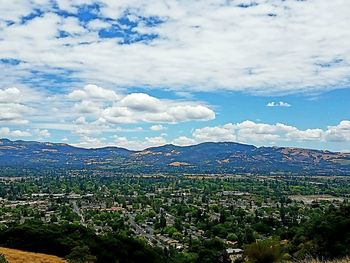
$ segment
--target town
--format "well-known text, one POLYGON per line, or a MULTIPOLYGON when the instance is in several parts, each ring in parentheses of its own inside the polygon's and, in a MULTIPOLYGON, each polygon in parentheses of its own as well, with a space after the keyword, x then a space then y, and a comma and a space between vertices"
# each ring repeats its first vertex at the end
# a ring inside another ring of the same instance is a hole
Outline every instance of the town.
MULTIPOLYGON (((27 177, 2 177, 0 181, 0 229, 4 229, 13 224, 21 224, 35 220, 53 224, 76 224, 92 229, 96 235, 124 231, 147 242, 150 246, 160 248, 166 251, 176 250, 180 253, 189 253, 201 243, 214 239, 221 243, 225 249, 224 253, 230 258, 231 262, 239 262, 243 255, 245 246, 260 240, 265 240, 278 235, 281 246, 289 246, 291 241, 289 230, 310 219, 313 214, 322 212, 330 206, 338 207, 342 204, 347 203, 350 197, 350 180, 345 177, 305 177, 234 175, 196 175, 184 174, 178 175, 152 174, 148 175, 94 174, 88 176, 79 171, 74 171, 71 176, 27 177)), ((283 256, 287 259, 292 256, 287 253, 283 256)))

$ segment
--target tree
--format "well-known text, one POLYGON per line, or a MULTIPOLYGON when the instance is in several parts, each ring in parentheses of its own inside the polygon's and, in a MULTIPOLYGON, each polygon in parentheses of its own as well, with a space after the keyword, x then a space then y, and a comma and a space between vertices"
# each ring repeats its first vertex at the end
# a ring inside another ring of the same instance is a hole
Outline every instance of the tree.
POLYGON ((183 230, 182 221, 180 218, 175 218, 174 226, 178 231, 182 231, 183 230))
POLYGON ((90 250, 88 246, 77 246, 73 248, 71 252, 67 257, 69 263, 92 263, 96 261, 96 257, 92 255, 91 256, 90 250))
POLYGON ((346 256, 350 254, 350 206, 344 205, 337 208, 331 206, 322 213, 316 213, 304 224, 299 228, 297 234, 292 241, 293 247, 296 251, 293 251, 295 256, 299 257, 303 257, 307 254, 317 257, 332 258, 346 256))
POLYGON ((0 255, 0 263, 9 263, 6 258, 1 252, 0 255))
POLYGON ((166 219, 164 215, 164 213, 161 213, 159 222, 160 226, 160 228, 162 228, 166 227, 167 223, 166 224, 166 219))
POLYGON ((204 241, 197 249, 198 257, 196 262, 201 263, 227 263, 231 262, 229 256, 226 252, 224 244, 219 240, 217 239, 211 239, 213 240, 204 241))
POLYGON ((244 257, 246 257, 247 258, 249 263, 271 263, 278 262, 281 258, 281 250, 279 242, 270 239, 266 240, 265 240, 254 243, 251 244, 246 246, 244 250, 244 257))
POLYGON ((237 241, 238 240, 238 236, 234 233, 231 233, 227 235, 227 239, 230 241, 237 241))

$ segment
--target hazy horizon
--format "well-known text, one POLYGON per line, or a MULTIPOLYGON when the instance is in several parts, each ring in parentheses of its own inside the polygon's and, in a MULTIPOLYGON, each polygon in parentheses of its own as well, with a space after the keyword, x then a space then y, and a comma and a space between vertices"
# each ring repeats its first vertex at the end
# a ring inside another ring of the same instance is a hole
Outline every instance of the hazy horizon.
POLYGON ((69 145, 74 147, 88 149, 100 149, 108 147, 122 148, 131 151, 143 151, 152 148, 161 147, 169 145, 179 147, 186 147, 209 143, 227 143, 240 144, 253 146, 258 148, 263 147, 269 147, 288 148, 303 149, 310 150, 325 151, 345 153, 350 153, 350 151, 345 150, 343 151, 333 151, 326 149, 309 148, 297 147, 290 147, 281 145, 279 146, 268 146, 264 145, 258 146, 257 145, 240 142, 230 141, 219 141, 221 142, 208 141, 187 145, 179 145, 171 143, 167 143, 160 145, 156 146, 152 146, 145 148, 137 150, 129 149, 128 148, 115 145, 112 144, 104 146, 96 147, 85 147, 68 143, 51 141, 45 140, 27 140, 19 139, 11 140, 7 138, 0 138, 0 140, 8 140, 16 142, 16 141, 33 142, 45 143, 69 145))

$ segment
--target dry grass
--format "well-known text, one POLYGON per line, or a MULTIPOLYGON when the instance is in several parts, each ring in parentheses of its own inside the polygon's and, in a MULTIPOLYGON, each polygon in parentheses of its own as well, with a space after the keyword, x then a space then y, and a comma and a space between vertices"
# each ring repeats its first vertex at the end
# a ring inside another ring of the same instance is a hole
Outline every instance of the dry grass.
POLYGON ((349 257, 347 258, 336 260, 327 261, 315 259, 302 261, 299 263, 350 263, 350 259, 349 257))
POLYGON ((9 263, 67 263, 67 261, 55 256, 45 254, 28 252, 23 251, 19 250, 0 247, 0 253, 4 254, 9 263))

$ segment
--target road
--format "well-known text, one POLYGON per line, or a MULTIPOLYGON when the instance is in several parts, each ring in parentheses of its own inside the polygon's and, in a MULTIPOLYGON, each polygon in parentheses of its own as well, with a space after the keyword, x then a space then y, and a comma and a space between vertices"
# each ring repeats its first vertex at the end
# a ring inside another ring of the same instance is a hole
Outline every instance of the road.
POLYGON ((147 226, 144 228, 139 225, 135 222, 135 217, 133 214, 129 213, 128 212, 128 216, 130 225, 137 235, 139 235, 145 238, 148 242, 151 245, 158 244, 156 245, 164 249, 164 246, 160 241, 155 238, 153 233, 154 233, 153 229, 149 226, 147 226))
POLYGON ((71 202, 73 207, 73 211, 80 217, 80 221, 81 225, 85 226, 86 227, 85 219, 78 206, 76 201, 74 200, 72 201, 71 202))

